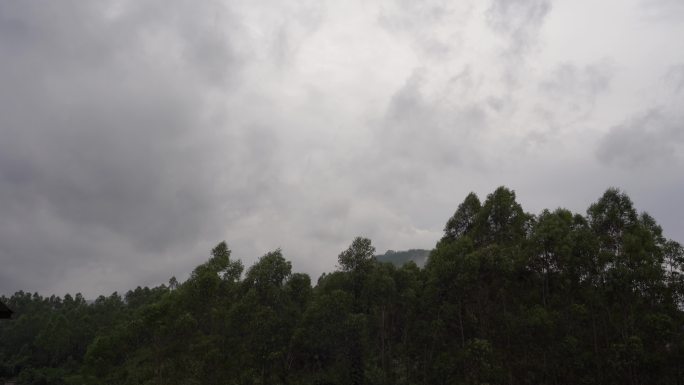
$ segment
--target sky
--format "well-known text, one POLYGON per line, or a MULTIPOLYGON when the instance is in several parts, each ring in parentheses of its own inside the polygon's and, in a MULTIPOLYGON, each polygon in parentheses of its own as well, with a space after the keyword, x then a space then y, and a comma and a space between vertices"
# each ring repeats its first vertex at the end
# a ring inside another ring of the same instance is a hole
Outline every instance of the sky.
POLYGON ((167 282, 172 275, 185 280, 194 267, 208 259, 211 248, 223 239, 247 268, 268 252, 280 247, 295 271, 309 273, 313 279, 336 268, 338 254, 357 236, 370 237, 378 251, 434 247, 446 222, 471 190, 483 199, 501 184, 513 189, 524 209, 532 213, 561 206, 582 214, 610 186, 627 192, 638 210, 651 213, 671 239, 684 243, 684 2, 678 0, 498 0, 476 1, 347 0, 239 1, 141 0, 0 1, 0 295, 20 290, 61 295, 78 292, 89 298, 167 282))

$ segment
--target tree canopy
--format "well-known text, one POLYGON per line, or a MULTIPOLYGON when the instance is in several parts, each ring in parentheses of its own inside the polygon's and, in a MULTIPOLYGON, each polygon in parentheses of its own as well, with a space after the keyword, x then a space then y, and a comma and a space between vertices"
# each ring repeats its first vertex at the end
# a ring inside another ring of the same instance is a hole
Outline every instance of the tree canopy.
POLYGON ((482 202, 474 193, 469 194, 447 221, 443 236, 430 253, 424 269, 410 261, 400 266, 376 260, 371 239, 358 236, 338 257, 338 270, 321 276, 313 287, 309 275, 294 272, 280 249, 265 254, 243 274, 243 263, 233 258, 226 242, 219 243, 183 283, 172 277, 166 286, 135 288, 122 295, 116 292, 89 302, 81 294, 48 297, 22 291, 0 299, 14 310, 14 320, 0 320, 0 379, 14 379, 21 384, 470 384, 682 384, 684 380, 684 250, 679 243, 666 239, 656 221, 646 213, 638 213, 626 193, 610 188, 582 215, 560 208, 533 215, 522 210, 513 191, 500 186, 482 202))

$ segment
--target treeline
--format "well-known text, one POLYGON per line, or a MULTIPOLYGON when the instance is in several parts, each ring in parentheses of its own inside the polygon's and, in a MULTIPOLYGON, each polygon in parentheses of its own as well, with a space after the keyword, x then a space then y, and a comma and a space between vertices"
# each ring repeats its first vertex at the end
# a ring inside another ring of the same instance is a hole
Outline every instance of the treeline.
POLYGON ((338 256, 339 270, 323 275, 313 287, 309 275, 291 272, 291 265, 278 250, 268 253, 245 272, 240 261, 232 259, 225 242, 213 248, 210 260, 194 269, 188 281, 130 291, 122 297, 116 293, 88 304, 80 295, 48 298, 21 292, 1 299, 15 311, 15 320, 0 322, 0 377, 17 378, 22 384, 680 384, 684 383, 684 251, 678 243, 667 240, 651 216, 637 213, 627 195, 611 188, 582 216, 563 209, 532 215, 523 211, 511 190, 500 187, 481 202, 475 194, 468 195, 448 221, 445 230, 423 269, 411 262, 400 267, 376 261, 370 239, 358 238, 338 256))

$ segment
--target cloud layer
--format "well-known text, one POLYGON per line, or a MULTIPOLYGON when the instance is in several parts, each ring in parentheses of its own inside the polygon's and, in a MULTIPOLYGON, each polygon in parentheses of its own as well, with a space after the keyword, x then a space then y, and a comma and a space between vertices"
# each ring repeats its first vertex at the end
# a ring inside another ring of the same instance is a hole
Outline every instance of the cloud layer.
POLYGON ((387 0, 375 3, 301 0, 292 2, 175 2, 122 0, 100 3, 70 1, 37 5, 24 2, 0 3, 0 247, 0 294, 22 289, 47 293, 83 292, 88 296, 165 282, 172 274, 181 278, 205 259, 211 247, 223 238, 247 265, 266 252, 280 246, 297 269, 316 275, 334 268, 337 254, 357 235, 371 236, 379 251, 433 246, 447 218, 470 190, 484 195, 503 183, 516 190, 525 208, 533 212, 562 205, 581 212, 609 186, 623 187, 641 209, 649 211, 662 223, 668 236, 684 242, 684 214, 672 200, 684 192, 680 171, 683 161, 684 54, 665 43, 682 32, 682 14, 672 1, 617 2, 614 9, 593 7, 591 2, 532 0, 469 2, 387 0), (600 12, 621 41, 592 24, 575 37, 575 26, 562 21, 600 12))

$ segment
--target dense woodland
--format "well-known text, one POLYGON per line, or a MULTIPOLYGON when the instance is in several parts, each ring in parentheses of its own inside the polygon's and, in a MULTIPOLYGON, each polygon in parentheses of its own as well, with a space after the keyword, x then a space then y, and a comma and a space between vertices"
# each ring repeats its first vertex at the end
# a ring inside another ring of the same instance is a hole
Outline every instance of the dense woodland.
POLYGON ((279 249, 267 254, 245 271, 224 243, 217 244, 207 262, 196 267, 187 281, 180 283, 173 277, 167 285, 102 296, 88 304, 81 295, 58 297, 19 292, 1 299, 16 312, 13 320, 0 320, 0 378, 14 378, 25 384, 684 384, 684 251, 678 243, 664 239, 660 228, 648 214, 638 214, 627 195, 611 188, 581 216, 563 208, 534 215, 524 212, 511 190, 500 187, 481 202, 475 194, 469 194, 447 221, 443 236, 429 256, 424 269, 411 262, 400 267, 376 261, 370 239, 357 238, 338 257, 338 270, 320 277, 314 286, 307 274, 295 273, 279 249))

